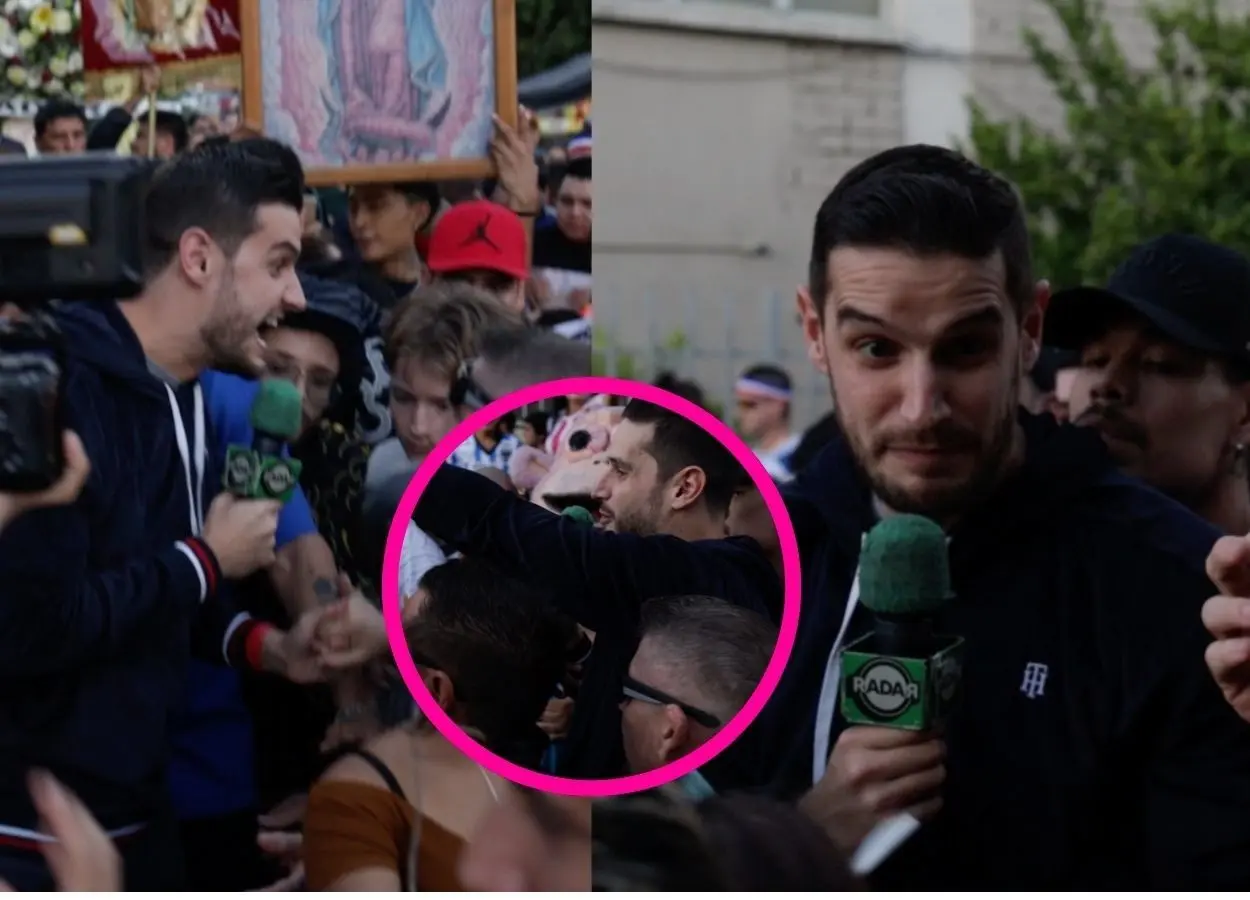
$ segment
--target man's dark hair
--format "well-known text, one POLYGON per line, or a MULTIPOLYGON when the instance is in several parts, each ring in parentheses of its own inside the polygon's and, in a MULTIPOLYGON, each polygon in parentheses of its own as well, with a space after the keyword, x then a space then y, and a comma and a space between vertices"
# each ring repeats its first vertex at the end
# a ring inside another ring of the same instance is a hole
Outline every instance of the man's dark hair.
MULTIPOLYGON (((763 615, 714 597, 694 595, 682 595, 651 600, 642 605, 639 638, 649 640, 658 653, 673 666, 688 672, 688 683, 707 710, 727 722, 744 706, 762 679, 769 663, 778 637, 777 629, 763 615)), ((685 702, 699 703, 683 696, 685 702)))
POLYGON ((589 376, 591 369, 591 349, 588 343, 569 339, 539 328, 519 326, 507 328, 493 328, 483 332, 479 341, 479 356, 515 389, 556 379, 589 376))
POLYGON ((34 130, 37 138, 43 137, 49 125, 56 120, 68 118, 78 118, 83 124, 85 128, 89 122, 84 108, 70 99, 51 99, 39 107, 34 119, 34 130))
POLYGON ((816 215, 809 268, 809 288, 813 302, 823 314, 831 286, 829 276, 829 255, 838 247, 892 248, 923 256, 950 254, 974 260, 987 259, 997 252, 1002 254, 1006 272, 1006 291, 1018 312, 1032 304, 1034 288, 1030 246, 1024 209, 1018 193, 1008 181, 954 151, 926 144, 897 147, 866 159, 847 173, 828 195, 816 215))
POLYGON ((654 426, 653 436, 646 450, 657 462, 659 479, 666 480, 684 468, 692 465, 702 470, 707 478, 703 493, 704 501, 712 515, 726 515, 736 487, 740 482, 742 468, 727 448, 701 427, 682 416, 655 404, 634 398, 627 403, 622 414, 623 420, 643 425, 650 424, 654 426))
POLYGON ((673 372, 665 371, 657 375, 653 385, 678 396, 700 407, 708 408, 707 398, 702 388, 697 381, 681 378, 673 372))
POLYGON ((564 634, 546 597, 479 559, 454 559, 428 570, 420 582, 428 598, 405 630, 408 648, 418 664, 435 667, 448 673, 464 720, 460 724, 478 730, 492 750, 527 738, 532 732, 565 668, 564 634))
POLYGON ((792 381, 788 373, 782 367, 768 363, 762 363, 751 366, 742 372, 742 378, 758 382, 767 386, 787 391, 792 389, 792 381))
POLYGON ((162 271, 176 255, 179 241, 185 231, 194 227, 203 228, 228 255, 232 256, 257 227, 257 211, 262 205, 278 204, 302 211, 304 186, 301 178, 277 160, 278 151, 270 147, 268 156, 248 149, 248 142, 202 146, 178 156, 158 168, 149 187, 145 204, 146 225, 144 261, 145 274, 150 277, 162 271))
MULTIPOLYGON (((158 110, 156 114, 156 130, 158 134, 166 134, 173 140, 175 153, 183 153, 187 148, 190 141, 190 127, 183 115, 177 112, 165 110, 158 110)), ((146 122, 146 117, 141 117, 140 120, 146 122)))
POLYGON ((561 182, 565 178, 569 178, 585 180, 592 180, 592 158, 588 155, 570 160, 566 165, 561 182))

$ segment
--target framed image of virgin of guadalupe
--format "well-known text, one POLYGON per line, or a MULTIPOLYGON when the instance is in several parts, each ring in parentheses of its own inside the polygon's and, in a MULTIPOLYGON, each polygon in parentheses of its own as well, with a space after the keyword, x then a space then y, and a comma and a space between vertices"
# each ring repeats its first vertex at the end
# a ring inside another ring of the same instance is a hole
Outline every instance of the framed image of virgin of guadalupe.
POLYGON ((515 0, 241 0, 244 123, 295 148, 304 164, 308 182, 316 186, 405 181, 479 179, 495 173, 488 156, 494 113, 515 126, 517 107, 515 0))

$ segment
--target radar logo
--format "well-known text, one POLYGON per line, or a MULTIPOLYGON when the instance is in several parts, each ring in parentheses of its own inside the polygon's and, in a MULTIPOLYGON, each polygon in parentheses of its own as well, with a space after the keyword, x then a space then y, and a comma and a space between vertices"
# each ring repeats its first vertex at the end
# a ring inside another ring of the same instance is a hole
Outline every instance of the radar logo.
POLYGON ((863 711, 883 721, 891 721, 903 715, 920 698, 920 688, 904 667, 894 660, 880 658, 868 661, 853 677, 851 687, 853 697, 863 711))

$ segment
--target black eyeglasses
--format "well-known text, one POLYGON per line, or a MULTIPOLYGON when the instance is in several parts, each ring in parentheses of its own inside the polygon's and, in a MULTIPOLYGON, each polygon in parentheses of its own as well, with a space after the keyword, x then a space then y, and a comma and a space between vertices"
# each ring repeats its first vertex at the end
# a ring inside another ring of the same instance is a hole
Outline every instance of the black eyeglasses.
POLYGON ((492 402, 493 398, 474 380, 473 375, 474 361, 465 359, 461 364, 449 398, 454 406, 475 409, 480 409, 492 402))
POLYGON ((621 692, 626 700, 637 701, 662 706, 676 706, 693 721, 708 728, 719 728, 723 724, 719 718, 703 710, 685 703, 667 694, 625 675, 621 692))

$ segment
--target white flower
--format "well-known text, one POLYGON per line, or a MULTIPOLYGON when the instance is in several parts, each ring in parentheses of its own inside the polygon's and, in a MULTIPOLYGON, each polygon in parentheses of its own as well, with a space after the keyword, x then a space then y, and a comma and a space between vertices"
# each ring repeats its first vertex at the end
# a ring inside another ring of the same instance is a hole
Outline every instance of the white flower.
POLYGON ((23 49, 29 49, 37 43, 37 37, 30 30, 24 29, 18 33, 18 40, 19 46, 23 49))
POLYGON ((51 32, 58 34, 67 34, 71 32, 74 24, 73 17, 70 11, 61 9, 54 12, 52 17, 51 26, 51 32))
POLYGON ((16 86, 21 86, 25 84, 27 80, 27 74, 26 70, 19 66, 12 66, 7 69, 6 75, 10 83, 16 86))
POLYGON ((82 72, 83 67, 83 59, 80 50, 74 50, 69 55, 67 61, 67 72, 72 73, 82 72))
POLYGON ((45 90, 50 94, 60 95, 64 93, 65 89, 64 82, 58 78, 54 78, 45 84, 45 90))
POLYGON ((16 35, 6 19, 0 19, 0 55, 8 57, 19 55, 19 47, 16 35))
POLYGON ((31 12, 28 23, 31 29, 38 34, 42 35, 48 31, 52 24, 54 16, 54 12, 52 8, 46 4, 41 4, 31 12))
POLYGON ((67 61, 62 57, 58 56, 52 58, 48 64, 48 68, 52 75, 59 78, 67 74, 67 61))

